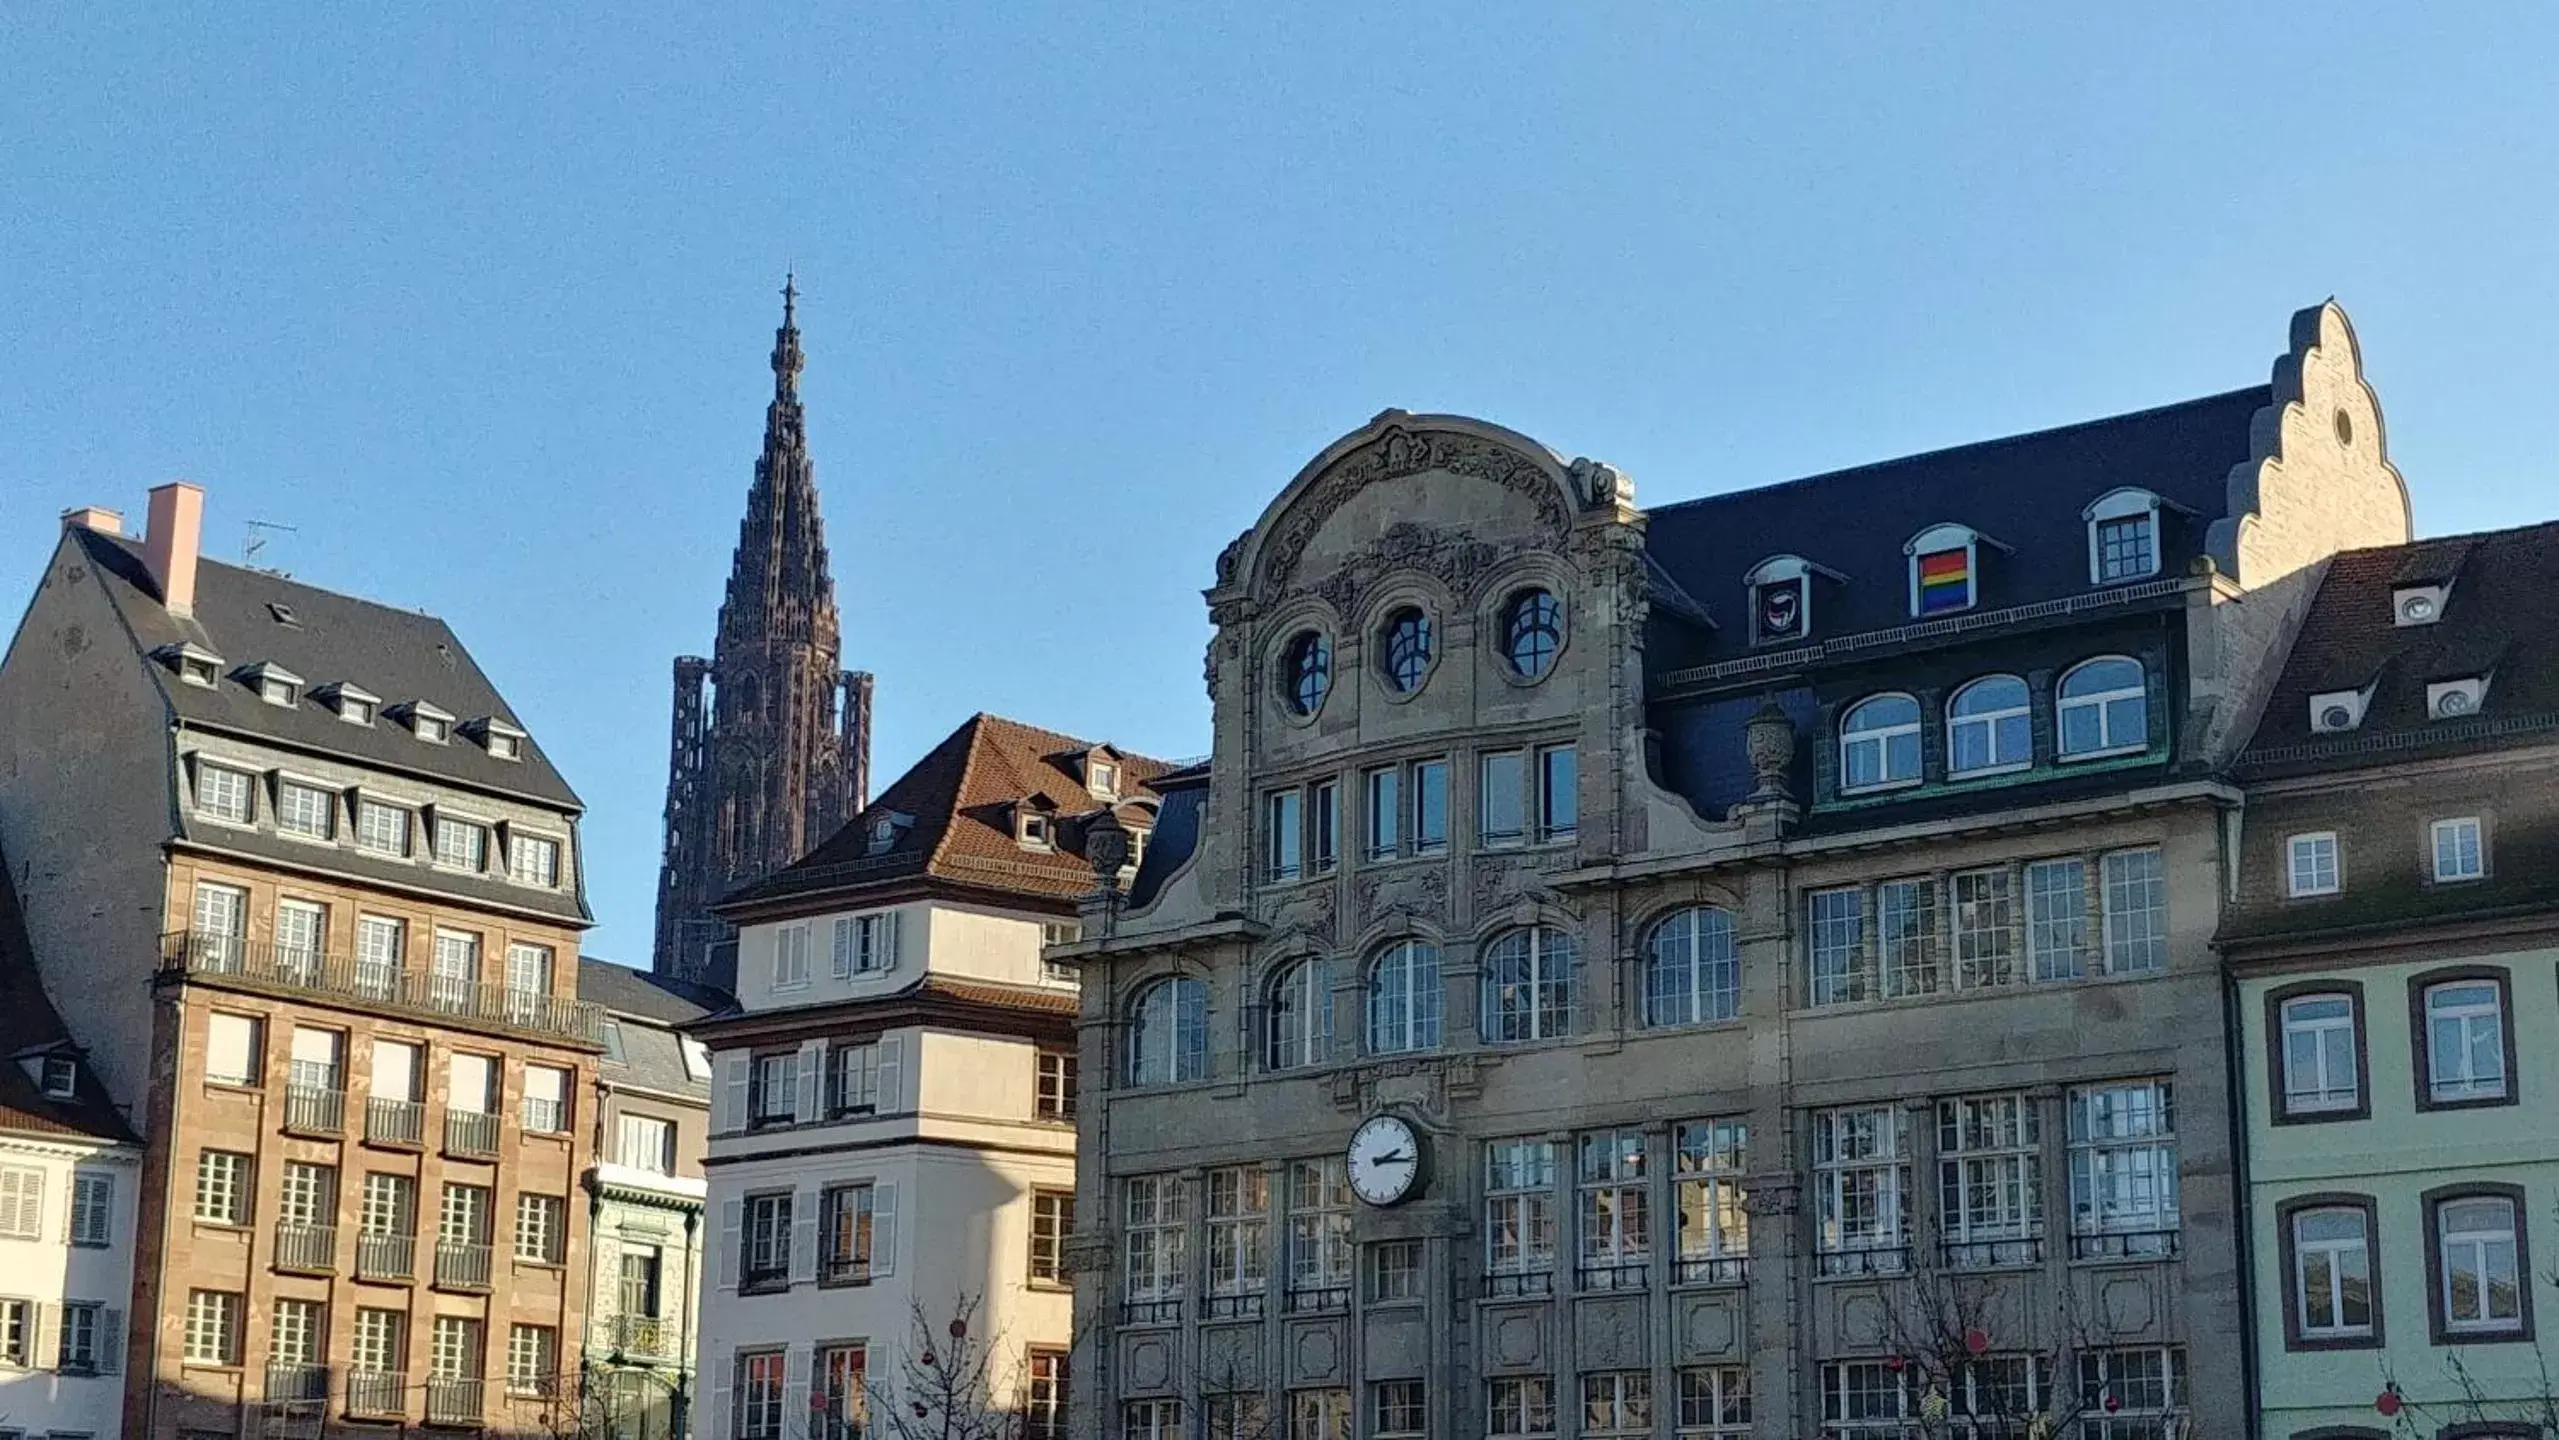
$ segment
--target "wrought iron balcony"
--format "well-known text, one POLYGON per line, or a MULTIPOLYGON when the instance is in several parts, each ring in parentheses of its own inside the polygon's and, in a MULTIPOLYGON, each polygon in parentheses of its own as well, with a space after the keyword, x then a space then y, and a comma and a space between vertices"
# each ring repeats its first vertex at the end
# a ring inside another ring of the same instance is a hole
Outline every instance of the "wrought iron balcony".
POLYGON ((601 1008, 590 1002, 452 977, 412 973, 296 947, 282 947, 233 936, 180 931, 164 934, 159 965, 161 976, 227 980, 250 987, 321 996, 416 1017, 526 1032, 588 1044, 600 1043, 601 1008))
POLYGON ((330 1392, 330 1368, 324 1365, 269 1363, 265 1373, 264 1401, 270 1407, 323 1405, 330 1392))
POLYGON ((404 1283, 415 1280, 415 1242, 413 1235, 366 1232, 358 1236, 356 1267, 356 1278, 368 1281, 404 1283))
POLYGON ((418 1102, 372 1097, 366 1101, 365 1139, 368 1143, 404 1148, 423 1148, 424 1106, 418 1102))
POLYGON ((336 1270, 337 1232, 336 1227, 285 1223, 276 1226, 274 1265, 279 1269, 316 1273, 332 1273, 336 1270))
POLYGON ((673 1326, 655 1316, 625 1313, 612 1316, 610 1330, 612 1347, 631 1357, 663 1358, 672 1355, 673 1326))
POLYGON ((441 1289, 486 1290, 491 1285, 492 1249, 488 1244, 440 1241, 436 1247, 434 1284, 441 1289))
POLYGON ((477 1427, 483 1423, 483 1402, 485 1382, 476 1378, 439 1377, 428 1379, 426 1387, 426 1421, 429 1425, 459 1427, 477 1427))
POLYGON ((464 1158, 495 1160, 499 1154, 499 1118, 495 1113, 448 1110, 445 1119, 443 1151, 448 1155, 464 1158))
POLYGON ((289 1134, 334 1138, 344 1132, 346 1098, 342 1078, 336 1068, 296 1061, 289 1068, 282 1128, 289 1134))
POLYGON ((399 1418, 405 1415, 407 1387, 405 1373, 355 1369, 347 1372, 345 1410, 351 1418, 399 1418))

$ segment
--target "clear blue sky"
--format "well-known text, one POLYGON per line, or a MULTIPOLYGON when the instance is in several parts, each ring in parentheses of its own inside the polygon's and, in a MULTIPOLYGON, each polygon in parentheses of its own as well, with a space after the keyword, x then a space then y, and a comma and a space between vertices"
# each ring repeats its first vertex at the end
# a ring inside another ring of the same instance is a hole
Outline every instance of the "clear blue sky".
POLYGON ((1203 7, 1114 4, 973 8, 873 5, 592 7, 12 6, 0 20, 0 609, 15 614, 72 503, 125 507, 171 476, 208 487, 210 549, 235 559, 249 518, 299 523, 266 556, 305 579, 446 615, 586 799, 593 954, 646 960, 675 653, 706 652, 759 432, 781 271, 800 270, 810 419, 851 664, 877 671, 880 780, 979 708, 1170 756, 1206 749, 1201 590, 1219 549, 1316 449, 1386 406, 1472 412, 1623 467, 1656 503, 2261 382, 2295 307, 2337 294, 2355 317, 2424 532, 2506 525, 2559 513, 2551 434, 2559 333, 2559 6, 1535 5, 1203 7))

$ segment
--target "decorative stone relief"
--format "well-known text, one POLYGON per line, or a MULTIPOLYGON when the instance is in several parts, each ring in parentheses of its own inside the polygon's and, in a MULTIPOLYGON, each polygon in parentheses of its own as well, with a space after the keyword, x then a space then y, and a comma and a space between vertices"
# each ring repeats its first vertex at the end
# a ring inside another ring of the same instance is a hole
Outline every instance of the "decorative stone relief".
POLYGON ((1448 923, 1449 879, 1444 865, 1424 869, 1367 874, 1358 882, 1358 923, 1362 931, 1389 915, 1398 914, 1443 927, 1448 923))
POLYGON ((1358 614, 1372 588, 1391 574, 1418 570, 1439 580, 1463 604, 1470 602, 1486 574, 1512 551, 1453 532, 1406 522, 1390 526, 1377 543, 1363 550, 1308 589, 1346 617, 1358 614))
POLYGON ((1551 892, 1543 882, 1544 875, 1570 867, 1572 852, 1562 851, 1542 856, 1520 855, 1480 855, 1473 858, 1469 892, 1471 918, 1479 920, 1515 900, 1551 898, 1551 892))
POLYGON ((1343 1349, 1337 1321, 1326 1321, 1308 1324, 1295 1330, 1288 1351, 1290 1363, 1289 1383, 1294 1386, 1334 1381, 1339 1379, 1343 1349))
POLYGON ((1062 1261, 1065 1269, 1071 1273, 1098 1274, 1107 1272, 1115 1259, 1113 1238, 1104 1234, 1083 1234, 1068 1238, 1062 1249, 1062 1261))
POLYGON ((1541 1305, 1533 1308, 1495 1311, 1488 1318, 1488 1362, 1493 1367, 1510 1371, 1541 1367, 1545 1364, 1547 1307, 1541 1305))
POLYGON ((1275 939, 1283 939, 1293 933, 1323 948, 1331 948, 1337 941, 1335 884, 1325 881, 1293 888, 1270 906, 1270 925, 1275 939))
POLYGON ((1736 1299, 1731 1293, 1685 1296, 1677 1316, 1677 1354, 1682 1363, 1696 1363, 1727 1357, 1733 1350, 1737 1331, 1735 1311, 1736 1299))
POLYGON ((1634 503, 1633 483, 1617 468, 1604 462, 1583 457, 1573 460, 1568 471, 1585 506, 1591 509, 1605 509, 1634 503))
POLYGON ((1749 1178, 1746 1183, 1745 1213, 1755 1216, 1782 1216, 1796 1214, 1800 1205, 1800 1186, 1790 1177, 1778 1175, 1749 1178))
POLYGON ((1370 1380, 1422 1377, 1428 1373, 1431 1344, 1430 1329, 1417 1311, 1388 1309, 1369 1312, 1364 1325, 1362 1372, 1370 1380))
POLYGON ((1239 1326, 1202 1327, 1199 1338, 1203 1382, 1210 1387, 1223 1390, 1252 1390, 1264 1387, 1262 1329, 1258 1324, 1239 1326))
POLYGON ((1450 1098, 1468 1098, 1480 1093, 1480 1073, 1476 1057, 1469 1055, 1448 1056, 1418 1056, 1384 1060, 1336 1073, 1331 1083, 1330 1098, 1343 1111, 1363 1114, 1390 1107, 1412 1112, 1443 1125, 1448 1124, 1450 1098))
POLYGON ((1840 1305, 1839 1320, 1843 1338, 1848 1345, 1862 1349, 1880 1347, 1888 1343, 1891 1327, 1887 1304, 1882 1296, 1870 1290, 1861 1290, 1845 1296, 1840 1305))
POLYGON ((2144 1273, 2105 1276, 2098 1288, 2099 1309, 2106 1334, 2125 1337, 2143 1337, 2154 1325, 2154 1298, 2149 1276, 2144 1273))
POLYGON ((1330 516, 1368 484, 1439 470, 1488 481, 1522 495, 1535 505, 1539 519, 1560 535, 1571 522, 1558 488, 1541 464, 1511 448, 1479 437, 1451 432, 1416 433, 1392 425, 1376 439, 1338 458, 1300 497, 1269 544, 1263 564, 1263 582, 1274 588, 1288 583, 1308 544, 1330 516))
POLYGON ((1215 562, 1215 576, 1217 585, 1222 588, 1233 583, 1242 553, 1252 534, 1250 527, 1240 533, 1221 550, 1215 562))
POLYGON ((1167 1335, 1150 1333, 1127 1336, 1123 1356, 1122 1371, 1127 1381, 1127 1389, 1135 1393, 1158 1392, 1170 1389, 1174 1371, 1173 1338, 1167 1335))
POLYGON ((1651 1350, 1645 1313, 1646 1301, 1635 1295, 1577 1301, 1575 1312, 1575 1359, 1582 1368, 1625 1368, 1649 1366, 1651 1350))

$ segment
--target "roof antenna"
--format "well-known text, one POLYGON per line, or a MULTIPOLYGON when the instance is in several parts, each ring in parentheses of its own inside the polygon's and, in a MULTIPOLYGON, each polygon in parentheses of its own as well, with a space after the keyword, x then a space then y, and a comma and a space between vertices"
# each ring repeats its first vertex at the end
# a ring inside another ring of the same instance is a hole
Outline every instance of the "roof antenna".
MULTIPOLYGON (((245 533, 242 551, 243 568, 264 569, 256 564, 257 559, 267 547, 271 533, 298 533, 298 526, 252 519, 245 522, 245 533)), ((279 569, 268 569, 267 573, 283 576, 288 573, 279 569)))

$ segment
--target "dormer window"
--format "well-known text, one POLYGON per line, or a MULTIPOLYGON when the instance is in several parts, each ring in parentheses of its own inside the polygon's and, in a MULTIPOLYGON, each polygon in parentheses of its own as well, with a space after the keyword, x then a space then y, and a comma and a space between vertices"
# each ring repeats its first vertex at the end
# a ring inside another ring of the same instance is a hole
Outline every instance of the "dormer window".
POLYGON ((1016 842, 1024 849, 1046 851, 1054 849, 1049 816, 1034 811, 1024 810, 1016 816, 1016 842))
POLYGON ((41 1059, 41 1084, 43 1092, 49 1099, 67 1100, 77 1098, 78 1064, 75 1058, 63 1055, 46 1055, 41 1059))
POLYGON ((1766 559, 1743 577, 1749 595, 1750 637, 1753 645, 1777 645, 1797 643, 1809 637, 1813 627, 1813 576, 1816 568, 1798 556, 1782 555, 1766 559))
POLYGON ((2392 615, 2394 626, 2401 628, 2434 624, 2439 620, 2448 594, 2449 585, 2398 586, 2393 592, 2392 615))
POLYGON ((2310 725, 2313 734, 2333 734, 2349 732, 2359 728, 2369 702, 2371 691, 2369 687, 2362 689, 2314 693, 2309 700, 2310 725))
POLYGON ((1107 801, 1116 801, 1119 797, 1119 767, 1111 761, 1094 758, 1088 760, 1086 770, 1086 788, 1097 798, 1107 801))
POLYGON ((313 698, 329 706, 346 723, 370 727, 374 722, 379 711, 380 698, 347 682, 339 682, 314 691, 313 698))
POLYGON ((2161 569, 2160 500, 2154 493, 2127 486, 2109 492, 2090 504, 2084 513, 2087 524, 2091 584, 2108 585, 2150 578, 2161 569))
POLYGON ((2468 718, 2478 713, 2484 703, 2490 677, 2478 676, 2433 683, 2427 686, 2427 711, 2429 718, 2437 720, 2454 720, 2468 718))
POLYGON ((870 821, 866 833, 865 853, 869 855, 883 854, 894 847, 898 834, 912 825, 912 817, 896 810, 879 813, 870 821))
POLYGON ((222 658, 200 645, 190 642, 179 642, 157 648, 152 656, 169 667, 185 683, 209 689, 218 687, 223 665, 222 658))
POLYGON ((265 703, 288 709, 298 705, 304 681, 301 677, 270 662, 261 662, 242 671, 241 678, 250 685, 265 703))
POLYGON ((1144 829, 1133 829, 1128 831, 1129 845, 1128 858, 1123 867, 1123 873, 1133 875, 1142 863, 1150 832, 1144 829))
POLYGON ((453 715, 423 700, 406 701, 389 713, 408 726, 418 740, 433 744, 447 744, 451 740, 455 719, 453 715))
POLYGON ((1979 549, 1984 538, 1966 526, 1948 523, 1925 529, 1904 546, 1908 557, 1910 614, 1916 619, 1956 614, 1976 606, 1979 594, 1979 549))

